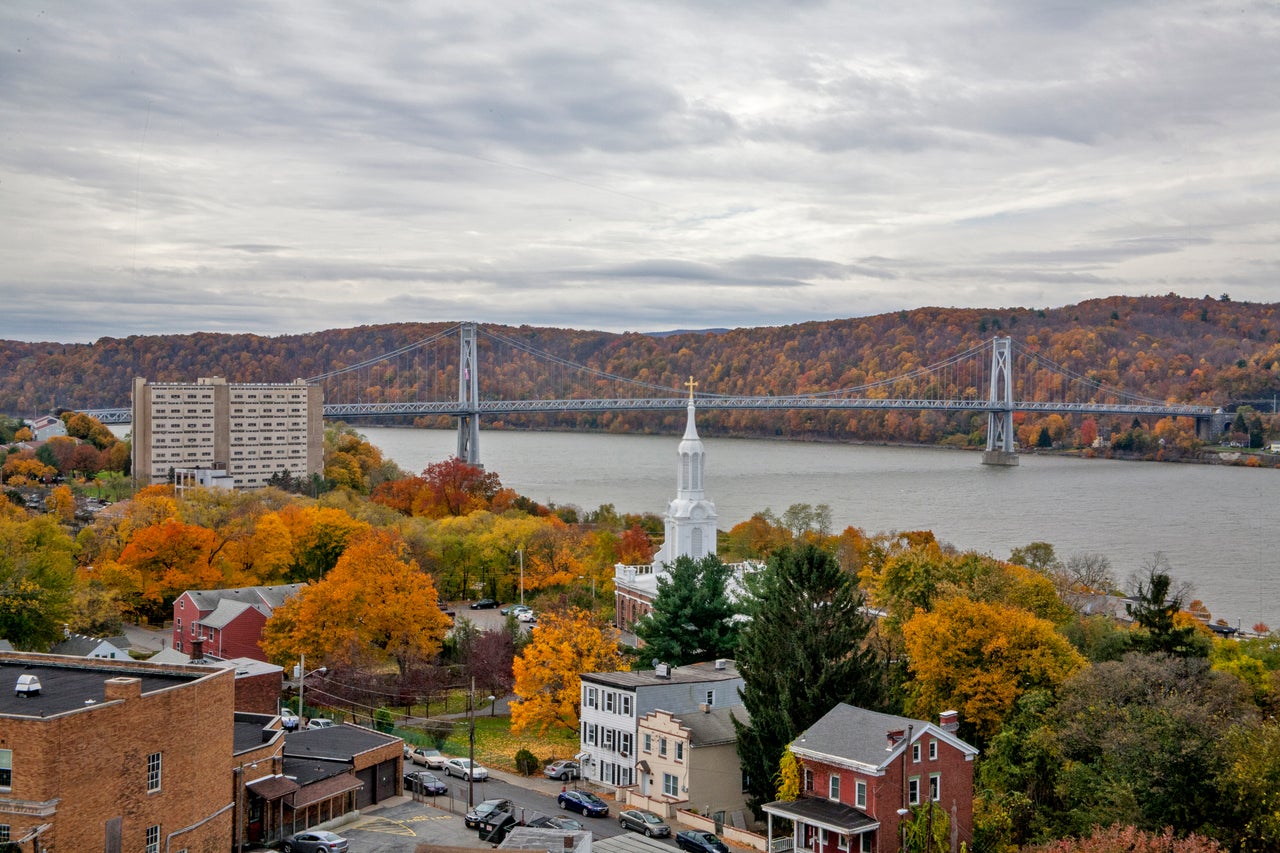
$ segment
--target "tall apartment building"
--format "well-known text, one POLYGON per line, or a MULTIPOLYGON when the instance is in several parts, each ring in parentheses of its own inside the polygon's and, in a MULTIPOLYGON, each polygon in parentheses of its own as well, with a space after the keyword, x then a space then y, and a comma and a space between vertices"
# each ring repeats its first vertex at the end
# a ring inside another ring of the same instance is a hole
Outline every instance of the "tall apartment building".
POLYGON ((133 478, 139 486, 168 482, 171 473, 183 469, 221 469, 227 472, 236 488, 258 488, 281 470, 303 479, 323 472, 323 403, 321 387, 304 382, 236 384, 219 377, 203 378, 194 383, 152 383, 140 377, 134 379, 132 437, 133 478))

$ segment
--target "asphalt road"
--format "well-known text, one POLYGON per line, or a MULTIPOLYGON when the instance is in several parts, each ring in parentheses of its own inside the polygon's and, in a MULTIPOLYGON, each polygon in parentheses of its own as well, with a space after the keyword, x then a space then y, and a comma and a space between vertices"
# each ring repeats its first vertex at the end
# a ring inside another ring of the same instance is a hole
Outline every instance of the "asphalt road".
MULTIPOLYGON (((349 839, 351 853, 411 853, 417 844, 424 843, 485 849, 492 846, 480 840, 476 831, 465 827, 463 820, 467 802, 467 782, 456 779, 446 779, 451 794, 418 802, 410 800, 391 803, 364 814, 356 821, 334 830, 349 839)), ((617 822, 618 805, 610 800, 610 816, 600 818, 590 818, 559 809, 556 803, 557 786, 540 779, 527 780, 529 787, 496 777, 474 785, 475 803, 496 797, 512 800, 517 815, 526 821, 540 815, 565 815, 577 820, 598 839, 614 836, 625 832, 617 822)), ((672 839, 659 839, 674 848, 672 839)))

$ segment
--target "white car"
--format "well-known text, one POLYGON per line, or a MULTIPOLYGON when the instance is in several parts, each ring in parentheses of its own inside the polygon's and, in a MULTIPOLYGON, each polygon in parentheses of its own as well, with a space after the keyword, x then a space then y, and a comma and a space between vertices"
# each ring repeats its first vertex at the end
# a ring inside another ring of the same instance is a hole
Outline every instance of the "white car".
POLYGON ((296 731, 300 724, 300 720, 296 713, 288 708, 283 708, 280 713, 281 724, 285 731, 296 731))
POLYGON ((517 619, 522 622, 533 623, 537 621, 536 613, 532 610, 526 610, 518 612, 517 619))
POLYGON ((307 728, 308 730, 312 730, 324 728, 334 727, 337 725, 333 720, 324 718, 314 718, 309 721, 307 728))
POLYGON ((466 758, 451 758, 446 761, 443 768, 446 776, 455 776, 467 780, 485 781, 489 775, 486 768, 466 758))

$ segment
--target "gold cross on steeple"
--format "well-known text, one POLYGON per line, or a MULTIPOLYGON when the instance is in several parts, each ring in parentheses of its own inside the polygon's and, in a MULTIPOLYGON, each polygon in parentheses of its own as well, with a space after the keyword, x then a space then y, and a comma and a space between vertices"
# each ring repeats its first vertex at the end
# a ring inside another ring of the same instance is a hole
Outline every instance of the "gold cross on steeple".
POLYGON ((690 375, 689 380, 684 384, 689 390, 689 401, 693 403, 694 397, 694 388, 699 384, 694 380, 692 375, 690 375))

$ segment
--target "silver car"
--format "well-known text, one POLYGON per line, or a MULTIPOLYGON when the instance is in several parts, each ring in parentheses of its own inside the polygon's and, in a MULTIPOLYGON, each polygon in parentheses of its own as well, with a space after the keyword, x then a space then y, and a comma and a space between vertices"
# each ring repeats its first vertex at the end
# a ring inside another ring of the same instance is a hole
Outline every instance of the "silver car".
POLYGON ((479 781, 488 779, 488 772, 486 768, 465 758, 450 758, 444 764, 444 772, 449 776, 455 776, 462 779, 479 781))
POLYGON ((619 812, 619 824, 627 829, 640 832, 649 837, 668 837, 671 832, 670 827, 655 814, 649 811, 638 809, 630 809, 619 812))
POLYGON ((318 830, 310 830, 291 835, 285 838, 282 845, 283 853, 345 853, 348 849, 348 840, 330 831, 318 830))

